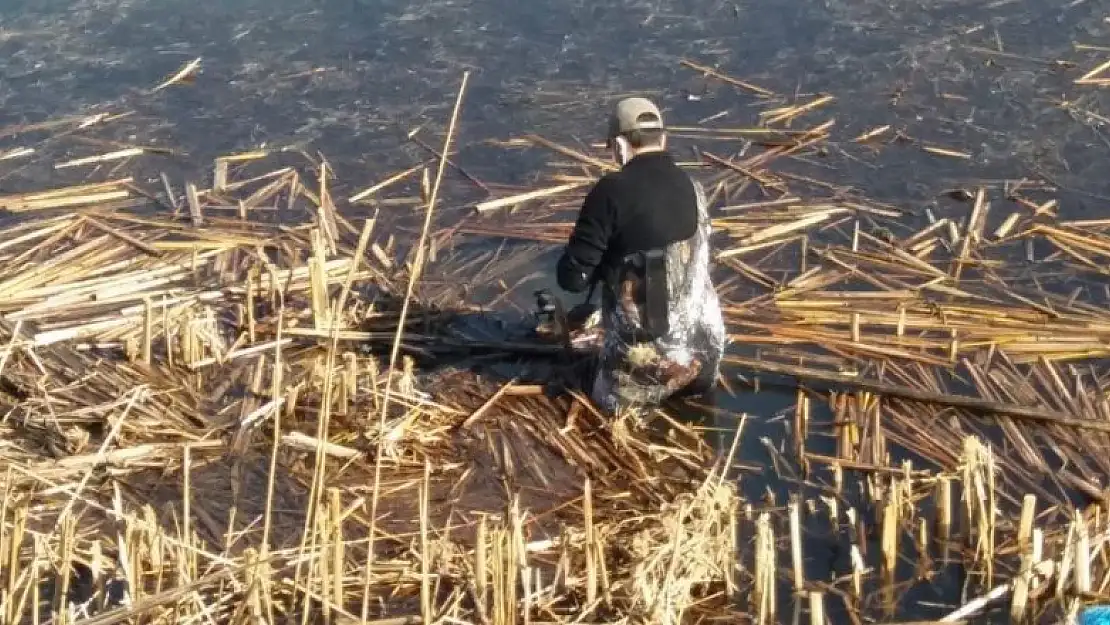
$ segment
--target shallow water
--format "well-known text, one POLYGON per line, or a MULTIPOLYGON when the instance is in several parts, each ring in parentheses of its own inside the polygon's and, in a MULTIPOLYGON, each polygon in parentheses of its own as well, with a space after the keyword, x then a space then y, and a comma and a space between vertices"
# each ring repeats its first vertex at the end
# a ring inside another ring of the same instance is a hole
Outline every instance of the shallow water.
MULTIPOLYGON (((690 125, 713 114, 719 127, 752 126, 757 119, 752 97, 720 82, 700 79, 677 62, 685 57, 782 93, 833 93, 838 101, 809 119, 837 118, 837 150, 815 165, 797 164, 804 171, 920 213, 967 210, 936 198, 945 189, 1025 176, 1050 179, 1058 187, 1064 216, 1104 216, 1110 181, 1100 172, 1110 151, 1104 123, 1084 111, 1098 112, 1106 97, 1092 89, 1077 91, 1070 84, 1078 73, 1046 63, 1069 58, 1083 71, 1099 63, 1105 52, 1077 51, 1073 43, 1104 44, 1110 32, 1104 18, 1110 0, 1055 2, 1047 0, 926 0, 894 3, 845 0, 665 0, 588 2, 584 0, 460 0, 417 3, 397 0, 79 0, 8 0, 0 3, 0 127, 92 112, 134 110, 137 115, 107 128, 102 138, 172 147, 178 156, 151 158, 148 175, 167 170, 198 176, 217 155, 264 146, 293 145, 323 151, 339 173, 340 193, 358 189, 430 155, 404 138, 408 130, 426 123, 422 138, 438 146, 464 68, 474 71, 463 108, 456 161, 475 177, 490 183, 529 185, 548 155, 491 149, 482 141, 533 131, 563 142, 594 141, 601 131, 608 100, 620 93, 643 92, 658 98, 672 124, 690 125), (852 136, 888 123, 908 136, 972 153, 970 160, 940 158, 910 147, 891 146, 878 153, 847 144, 852 136), (203 56, 203 71, 193 87, 143 93, 191 59, 203 56), (1062 99, 1076 104, 1077 112, 1060 107, 1062 99)), ((740 413, 755 415, 744 427, 743 464, 771 466, 762 438, 781 445, 790 420, 771 418, 793 406, 794 393, 718 394, 724 427, 740 413)), ((506 277, 508 281, 539 272, 503 308, 528 306, 531 290, 553 286, 549 271, 558 252, 554 246, 506 277)), ((0 162, 0 190, 40 187, 59 178, 50 168, 0 162)), ((452 170, 445 189, 449 205, 463 208, 483 194, 452 170)), ((746 472, 744 493, 756 499, 770 486, 781 502, 788 485, 746 472)), ((0 152, 42 138, 0 136, 0 152)), ((84 155, 59 147, 56 157, 84 155)), ((444 219, 455 219, 461 212, 443 211, 444 219)), ((813 451, 827 454, 814 436, 813 451)), ((738 145, 713 146, 724 154, 738 145)))

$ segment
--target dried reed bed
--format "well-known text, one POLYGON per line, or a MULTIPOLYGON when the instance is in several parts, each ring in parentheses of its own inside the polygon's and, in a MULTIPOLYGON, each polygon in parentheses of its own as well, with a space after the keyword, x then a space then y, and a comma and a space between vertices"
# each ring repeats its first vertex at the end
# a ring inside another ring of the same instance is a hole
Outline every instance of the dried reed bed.
MULTIPOLYGON (((1062 219, 1050 185, 1024 179, 947 191, 925 211, 876 202, 851 189, 810 175, 812 162, 836 150, 858 159, 871 150, 894 150, 907 142, 888 125, 854 136, 836 136, 834 119, 807 123, 834 99, 824 94, 795 99, 695 62, 683 64, 708 79, 722 81, 757 99, 760 123, 750 128, 673 127, 679 154, 694 154, 682 163, 710 191, 717 242, 716 277, 732 342, 724 385, 738 391, 792 376, 801 387, 782 444, 764 440, 778 477, 794 484, 789 502, 747 503, 741 523, 744 592, 752 619, 761 623, 807 612, 812 623, 923 618, 932 612, 945 621, 961 621, 989 610, 1007 610, 1016 621, 1050 620, 1108 596, 1107 514, 1110 467, 1100 451, 1110 443, 1109 369, 1106 257, 1110 252, 1110 221, 1062 219), (809 578, 814 551, 843 554, 816 579, 809 578), (920 606, 921 590, 932 587, 942 603, 920 606), (712 138, 715 154, 704 150, 700 140, 712 138)), ((552 152, 551 176, 535 190, 496 197, 475 206, 482 219, 459 228, 458 233, 552 246, 566 240, 577 205, 590 181, 608 169, 599 145, 577 148, 532 134, 503 144, 552 152)), ((960 149, 929 145, 921 148, 937 158, 967 158, 960 149)))
MULTIPOLYGON (((290 166, 264 172, 267 155, 252 152, 218 159, 208 188, 192 183, 151 188, 128 178, 0 197, 0 207, 17 216, 0 234, 0 403, 4 414, 0 450, 4 495, 0 516, 2 622, 227 622, 518 623, 590 619, 677 624, 690 614, 729 611, 726 599, 734 590, 736 497, 709 449, 691 428, 664 418, 662 433, 634 419, 606 423, 580 395, 551 398, 534 385, 493 379, 463 370, 419 371, 413 358, 450 352, 518 353, 517 345, 452 339, 442 328, 455 311, 441 306, 447 289, 420 280, 426 246, 403 248, 376 215, 351 223, 335 205, 326 160, 311 172, 290 166)), ((421 203, 435 204, 427 170, 421 203)))
MULTIPOLYGON (((417 165, 338 201, 326 160, 265 171, 265 153, 228 155, 215 163, 211 184, 152 189, 125 177, 0 198, 0 207, 20 218, 0 236, 0 374, 5 407, 3 542, 5 621, 63 619, 259 620, 497 623, 589 619, 655 623, 729 612, 725 599, 739 593, 755 622, 784 617, 786 601, 812 621, 892 619, 913 589, 941 583, 954 562, 968 572, 944 599, 944 621, 959 621, 1000 604, 1019 620, 1049 619, 1107 593, 1106 465, 1091 449, 1107 445, 1104 266, 1109 222, 1063 220, 1043 185, 1024 182, 951 191, 945 215, 884 204, 811 174, 804 166, 834 148, 891 149, 904 141, 887 125, 839 138, 834 119, 807 122, 836 101, 828 93, 794 98, 692 61, 686 68, 751 94, 763 107, 756 128, 678 127, 677 139, 714 140, 713 153, 692 145, 687 165, 710 191, 718 237, 717 280, 733 342, 726 388, 759 387, 774 374, 803 380, 784 443, 764 441, 780 479, 795 484, 793 498, 741 505, 696 431, 660 411, 663 438, 631 419, 607 423, 577 394, 551 399, 535 386, 456 371, 418 374, 413 358, 454 353, 551 353, 550 347, 460 338, 442 328, 459 307, 459 278, 500 292, 489 305, 516 299, 527 280, 508 280, 565 239, 581 196, 598 174, 612 168, 595 145, 572 146, 537 134, 502 143, 553 153, 549 179, 534 189, 497 194, 446 226, 426 212, 419 245, 404 246, 407 227, 360 209, 387 187, 420 175, 421 195, 392 203, 434 207, 447 148, 436 173, 417 165), (847 555, 818 578, 809 575, 813 547, 832 544, 847 555), (497 250, 467 248, 467 238, 503 240, 497 250)), ((114 152, 65 163, 64 170, 129 160, 136 154, 114 152)), ((956 147, 920 146, 935 158, 965 158, 956 147)))

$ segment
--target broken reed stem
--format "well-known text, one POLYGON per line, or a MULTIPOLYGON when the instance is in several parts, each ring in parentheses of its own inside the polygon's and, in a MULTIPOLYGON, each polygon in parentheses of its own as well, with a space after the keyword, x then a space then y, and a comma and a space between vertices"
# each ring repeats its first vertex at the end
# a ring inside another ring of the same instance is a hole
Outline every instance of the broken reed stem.
MULTIPOLYGON (((395 337, 391 351, 389 365, 390 373, 395 369, 400 344, 415 283, 419 275, 423 257, 423 251, 426 243, 435 206, 446 165, 446 157, 453 137, 470 72, 467 69, 464 73, 448 129, 434 185, 429 199, 420 237, 416 247, 417 251, 410 274, 395 337)), ((391 377, 387 377, 386 386, 380 414, 380 420, 383 427, 391 395, 391 377)))
POLYGON ((809 592, 810 625, 825 625, 824 602, 824 595, 820 592, 809 592))
POLYGON ((530 615, 529 584, 525 581, 525 575, 530 575, 527 558, 527 549, 524 536, 524 514, 521 509, 519 493, 514 493, 511 499, 509 512, 510 530, 507 536, 511 547, 509 554, 512 559, 511 566, 512 576, 506 578, 506 582, 513 591, 513 602, 509 604, 514 612, 513 619, 515 623, 518 600, 516 589, 518 578, 523 582, 521 590, 523 593, 521 611, 525 625, 530 625, 530 615))
POLYGON ((488 578, 489 574, 488 553, 489 540, 488 535, 488 515, 482 513, 479 517, 478 529, 476 535, 474 580, 476 599, 477 603, 484 608, 488 605, 488 578))
POLYGON ((802 544, 801 513, 799 501, 795 498, 789 503, 789 524, 790 528, 792 560, 794 589, 797 594, 805 589, 805 579, 802 544))
POLYGON ((999 514, 997 507, 996 476, 995 463, 993 449, 988 446, 987 451, 988 456, 987 471, 987 502, 985 514, 987 529, 986 545, 987 573, 986 581, 988 586, 993 585, 994 575, 997 521, 999 514))
MULTIPOLYGON (((317 425, 314 472, 309 498, 306 508, 304 531, 301 537, 300 554, 294 580, 298 582, 304 551, 310 534, 315 535, 310 529, 314 524, 314 511, 319 508, 327 457, 326 449, 328 442, 334 390, 333 374, 338 346, 338 336, 340 315, 367 245, 374 224, 373 220, 368 219, 364 223, 357 247, 339 295, 328 315, 331 335, 325 359, 321 410, 317 425)), ((305 583, 305 602, 309 601, 309 585, 305 583)), ((319 296, 326 297, 326 290, 319 296)))
POLYGON ((186 184, 186 196, 187 202, 190 212, 190 216, 194 227, 200 227, 204 225, 204 219, 202 207, 199 198, 197 189, 194 183, 190 182, 186 184))
POLYGON ((946 557, 948 550, 948 542, 951 536, 952 512, 951 503, 952 499, 951 480, 948 476, 940 476, 936 483, 936 527, 934 532, 942 550, 942 554, 946 557))
POLYGON ((142 357, 143 363, 149 366, 152 360, 153 326, 154 322, 153 313, 153 306, 149 297, 144 297, 144 319, 142 351, 142 357))
POLYGON ((769 513, 762 512, 756 522, 756 540, 754 574, 755 578, 752 593, 752 608, 757 614, 757 625, 766 625, 775 622, 776 606, 776 596, 777 550, 775 544, 774 533, 769 513))
MULTIPOLYGON (((1040 581, 1037 576, 1035 570, 1040 566, 1043 549, 1043 529, 1037 528, 1032 530, 1020 554, 1020 567, 1014 583, 1014 588, 1011 600, 1010 616, 1013 623, 1020 624, 1031 620, 1032 613, 1029 609, 1030 594, 1037 590, 1040 581)), ((1023 516, 1025 510, 1032 507, 1029 502, 1036 503, 1027 496, 1023 505, 1023 516)), ((1019 534, 1019 544, 1021 538, 1019 534)))
POLYGON ((1074 519, 1076 540, 1074 541, 1075 557, 1075 591, 1081 594, 1091 592, 1091 570, 1090 537, 1086 517, 1080 512, 1076 510, 1074 519))
POLYGON ((420 236, 417 246, 417 252, 409 278, 390 354, 390 358, 386 376, 384 396, 379 414, 371 503, 366 574, 369 581, 373 569, 376 531, 377 512, 381 489, 381 471, 387 412, 391 395, 392 381, 402 337, 416 279, 419 273, 419 266, 423 259, 423 251, 428 235, 432 217, 446 165, 446 156, 449 152, 470 73, 468 69, 464 72, 444 142, 435 182, 430 195, 420 236))
POLYGON ((420 592, 421 612, 424 623, 434 623, 433 612, 433 600, 432 596, 429 530, 429 499, 431 464, 429 459, 425 456, 424 463, 423 479, 419 489, 419 497, 420 565, 420 592))
MULTIPOLYGON (((262 517, 262 554, 258 560, 269 572, 270 552, 270 537, 273 525, 274 483, 278 469, 278 449, 281 443, 281 405, 275 401, 272 404, 273 424, 273 441, 270 446, 270 461, 269 472, 266 476, 266 486, 265 505, 262 517)), ((285 308, 283 304, 278 310, 278 328, 274 345, 274 361, 270 391, 275 400, 282 396, 283 373, 284 362, 282 358, 282 328, 285 318, 285 308)), ((274 623, 274 601, 265 601, 265 623, 274 623)), ((269 576, 261 577, 269 584, 269 576)))
POLYGON ((809 464, 806 454, 806 442, 809 430, 810 414, 809 397, 803 389, 799 388, 796 394, 794 435, 796 460, 804 475, 808 474, 809 464))
POLYGON ((898 544, 901 508, 897 489, 893 482, 888 489, 881 519, 881 547, 882 561, 881 568, 883 600, 888 616, 893 614, 895 607, 894 589, 896 578, 896 570, 898 554, 898 544))
POLYGON ((175 73, 150 90, 147 94, 154 94, 172 85, 185 79, 195 72, 200 68, 202 57, 197 57, 187 63, 175 73))
POLYGON ((422 162, 416 165, 398 173, 370 187, 351 196, 348 200, 351 204, 356 203, 401 180, 415 173, 425 167, 425 163, 422 162))
POLYGON ((339 618, 344 601, 344 587, 343 582, 345 567, 345 539, 343 529, 343 514, 341 494, 340 489, 332 487, 328 489, 329 493, 328 510, 328 524, 331 534, 329 542, 331 546, 331 572, 333 579, 331 586, 332 596, 332 608, 329 612, 333 619, 339 618))
MULTIPOLYGON (((962 622, 986 608, 989 604, 1007 595, 1015 585, 1011 583, 1005 583, 997 586, 987 593, 973 600, 942 618, 938 622, 962 622)), ((1036 579, 1051 574, 1055 563, 1051 560, 1045 560, 1037 564, 1031 571, 1036 579)))
MULTIPOLYGON (((23 320, 19 318, 16 322, 12 331, 12 335, 6 346, 0 354, 0 374, 2 374, 9 359, 16 349, 16 344, 23 325, 23 320)), ((2 518, 0 518, 0 523, 2 523, 2 518)))
POLYGON ((475 208, 478 213, 485 213, 500 208, 511 206, 531 200, 540 199, 579 188, 586 185, 586 182, 573 182, 547 188, 516 194, 511 196, 484 201, 477 204, 475 208))
MULTIPOLYGON (((191 503, 192 487, 191 483, 192 477, 191 445, 185 444, 182 450, 182 533, 181 540, 188 550, 193 547, 192 536, 192 526, 191 522, 192 514, 191 503)), ((188 563, 179 563, 179 567, 188 570, 188 563)), ((185 579, 191 580, 194 578, 188 573, 184 573, 185 579)), ((136 572, 140 568, 136 565, 136 572)))
POLYGON ((592 488, 591 480, 587 477, 584 482, 583 499, 583 510, 585 542, 586 570, 586 602, 591 611, 596 604, 598 581, 598 564, 595 559, 595 552, 594 545, 596 541, 594 522, 592 488))
POLYGON ((1026 494, 1023 498, 1022 508, 1020 513, 1017 538, 1018 546, 1019 550, 1024 553, 1028 550, 1031 544, 1032 532, 1037 500, 1036 496, 1032 494, 1026 494))
MULTIPOLYGON (((263 530, 261 542, 261 554, 259 558, 260 562, 268 562, 271 547, 270 540, 272 528, 273 503, 277 468, 278 450, 282 439, 281 432, 281 408, 275 401, 272 405, 273 431, 268 470, 263 518, 263 530)), ((274 399, 283 396, 282 387, 283 382, 282 335, 284 320, 284 305, 278 308, 278 314, 271 385, 271 394, 274 399)), ((273 601, 266 601, 268 622, 273 623, 273 601)))
POLYGON ((965 505, 966 538, 974 548, 976 563, 983 564, 988 588, 993 583, 996 505, 995 494, 995 464, 992 450, 973 436, 969 436, 964 439, 964 452, 962 476, 965 505))
POLYGON ((76 519, 67 512, 64 516, 59 518, 61 529, 59 534, 58 555, 61 561, 56 573, 54 593, 54 621, 64 625, 70 623, 69 602, 70 583, 73 569, 73 552, 75 547, 76 519))

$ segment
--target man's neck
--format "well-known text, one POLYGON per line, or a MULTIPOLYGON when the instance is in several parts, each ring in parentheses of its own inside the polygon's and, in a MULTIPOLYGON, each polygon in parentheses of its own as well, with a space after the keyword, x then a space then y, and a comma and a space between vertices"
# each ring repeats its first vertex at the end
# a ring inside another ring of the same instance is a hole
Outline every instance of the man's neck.
POLYGON ((651 148, 643 148, 632 153, 625 164, 628 164, 638 157, 645 156, 666 154, 666 149, 662 147, 653 147, 651 148))

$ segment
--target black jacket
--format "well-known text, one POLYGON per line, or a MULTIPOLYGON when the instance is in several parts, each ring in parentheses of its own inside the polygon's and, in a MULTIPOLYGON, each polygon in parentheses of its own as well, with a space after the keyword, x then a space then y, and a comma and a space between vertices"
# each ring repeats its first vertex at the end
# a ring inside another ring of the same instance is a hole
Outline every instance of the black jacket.
POLYGON ((587 195, 568 243, 557 265, 557 281, 562 289, 572 292, 582 292, 596 282, 607 280, 625 256, 635 252, 661 248, 671 243, 693 237, 697 227, 697 197, 692 181, 667 152, 651 152, 634 157, 621 170, 607 174, 599 180, 587 195))

